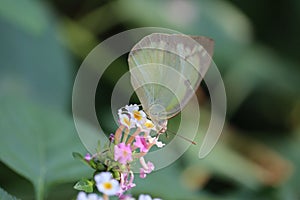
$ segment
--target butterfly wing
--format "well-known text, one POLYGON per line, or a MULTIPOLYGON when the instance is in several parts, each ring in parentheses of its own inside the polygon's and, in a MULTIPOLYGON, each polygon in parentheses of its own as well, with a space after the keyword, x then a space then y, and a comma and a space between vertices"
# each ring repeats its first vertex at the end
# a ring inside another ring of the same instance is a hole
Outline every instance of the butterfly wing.
POLYGON ((198 87, 211 62, 211 57, 213 46, 213 41, 205 37, 192 37, 176 34, 165 34, 155 33, 145 37, 138 43, 134 46, 129 55, 128 61, 131 74, 131 83, 144 109, 148 115, 152 115, 149 110, 152 105, 161 105, 164 109, 163 115, 159 115, 159 119, 167 119, 174 116, 180 112, 182 108, 186 105, 198 87))

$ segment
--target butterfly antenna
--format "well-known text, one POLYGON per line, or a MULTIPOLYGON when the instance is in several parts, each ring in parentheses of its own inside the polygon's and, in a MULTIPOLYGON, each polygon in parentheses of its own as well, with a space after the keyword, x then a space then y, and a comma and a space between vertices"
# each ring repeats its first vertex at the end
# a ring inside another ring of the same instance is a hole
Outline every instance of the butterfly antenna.
POLYGON ((177 134, 176 133, 169 130, 166 131, 170 133, 171 133, 176 136, 181 138, 182 139, 183 139, 189 142, 194 145, 197 145, 197 143, 193 141, 192 140, 185 137, 181 135, 177 134))

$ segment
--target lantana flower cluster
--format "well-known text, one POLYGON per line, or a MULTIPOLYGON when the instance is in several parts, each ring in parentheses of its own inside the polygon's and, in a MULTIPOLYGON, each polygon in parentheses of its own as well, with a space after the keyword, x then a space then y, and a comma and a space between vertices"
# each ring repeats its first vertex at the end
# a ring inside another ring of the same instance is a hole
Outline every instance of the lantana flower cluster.
MULTIPOLYGON (((101 149, 99 144, 98 152, 93 155, 88 154, 84 157, 77 153, 74 153, 74 156, 82 160, 95 170, 94 175, 92 179, 83 179, 76 184, 74 188, 81 191, 78 195, 77 200, 105 200, 109 199, 109 196, 116 196, 124 200, 130 200, 135 199, 125 193, 136 185, 134 182, 134 174, 132 170, 133 163, 140 162, 141 166, 139 176, 141 178, 146 178, 147 174, 150 174, 155 168, 154 164, 150 161, 146 161, 144 157, 154 145, 160 148, 164 146, 165 144, 158 140, 160 135, 154 124, 147 116, 143 110, 140 110, 138 105, 134 104, 135 105, 128 105, 118 110, 119 126, 115 133, 111 134, 109 138, 109 144, 107 144, 101 149), (155 136, 151 136, 151 132, 156 132, 155 136)), ((148 199, 153 199, 148 195, 140 195, 139 200, 148 199)))

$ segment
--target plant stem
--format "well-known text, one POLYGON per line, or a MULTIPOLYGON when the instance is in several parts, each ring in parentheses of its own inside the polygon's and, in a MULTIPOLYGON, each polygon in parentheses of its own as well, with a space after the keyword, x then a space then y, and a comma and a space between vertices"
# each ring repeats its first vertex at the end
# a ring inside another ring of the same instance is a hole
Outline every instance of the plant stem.
POLYGON ((44 198, 44 188, 42 184, 38 184, 36 187, 35 195, 37 200, 43 200, 44 198))
POLYGON ((103 200, 109 200, 109 196, 105 194, 103 194, 103 200))
POLYGON ((138 127, 137 129, 133 134, 132 136, 131 134, 131 136, 128 140, 126 144, 130 144, 134 141, 135 137, 136 136, 140 133, 140 129, 138 127))
POLYGON ((126 129, 123 136, 122 142, 124 142, 125 143, 128 137, 129 133, 129 129, 126 129))
POLYGON ((118 144, 121 138, 122 132, 122 130, 126 127, 122 125, 120 126, 119 127, 116 131, 115 134, 115 144, 118 144))

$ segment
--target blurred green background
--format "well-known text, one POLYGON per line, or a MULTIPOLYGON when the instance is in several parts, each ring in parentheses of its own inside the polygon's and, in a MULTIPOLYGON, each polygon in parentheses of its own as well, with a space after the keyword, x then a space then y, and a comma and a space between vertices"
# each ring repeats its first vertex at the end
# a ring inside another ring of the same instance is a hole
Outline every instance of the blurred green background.
MULTIPOLYGON (((192 1, 167 0, 163 1, 129 0, 116 1, 108 0, 64 0, 35 1, 31 0, 0 0, 0 142, 0 199, 14 199, 10 194, 21 199, 73 199, 77 192, 72 188, 76 180, 92 174, 88 168, 72 158, 72 151, 86 152, 77 135, 72 118, 71 107, 72 86, 78 69, 85 56, 99 43, 109 37, 122 31, 137 27, 154 26, 174 29, 186 34, 208 36, 215 40, 214 60, 221 72, 226 88, 228 104, 227 120, 224 132, 215 149, 203 160, 197 159, 198 147, 192 146, 177 162, 166 168, 154 173, 144 180, 136 180, 137 187, 133 189, 133 194, 147 193, 166 199, 254 199, 295 200, 300 199, 300 156, 300 60, 299 53, 300 39, 300 2, 296 0, 266 0, 255 2, 248 0, 206 0, 192 1)), ((114 130, 115 125, 111 123, 110 98, 111 91, 119 77, 128 70, 126 55, 116 61, 105 73, 99 83, 102 87, 101 95, 95 96, 99 121, 107 133, 114 130)), ((202 137, 209 118, 209 97, 203 83, 198 95, 202 108, 201 128, 198 140, 202 137)))

